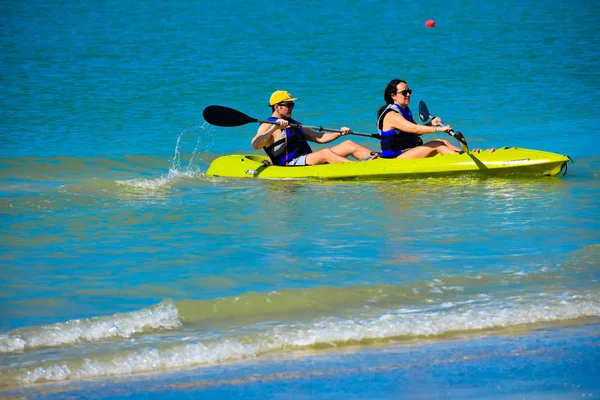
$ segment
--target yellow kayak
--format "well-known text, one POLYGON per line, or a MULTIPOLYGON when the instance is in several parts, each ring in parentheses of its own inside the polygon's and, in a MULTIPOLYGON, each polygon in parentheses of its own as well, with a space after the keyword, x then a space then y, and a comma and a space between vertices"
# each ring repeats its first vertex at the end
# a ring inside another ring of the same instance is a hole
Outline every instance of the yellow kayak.
POLYGON ((461 174, 502 175, 557 176, 571 158, 556 153, 511 147, 499 149, 492 153, 486 150, 479 152, 448 155, 419 159, 378 159, 345 163, 308 166, 278 166, 268 165, 268 157, 259 155, 229 155, 218 157, 210 165, 206 175, 216 177, 279 179, 357 180, 366 180, 371 179, 382 180, 409 177, 420 177, 461 174))

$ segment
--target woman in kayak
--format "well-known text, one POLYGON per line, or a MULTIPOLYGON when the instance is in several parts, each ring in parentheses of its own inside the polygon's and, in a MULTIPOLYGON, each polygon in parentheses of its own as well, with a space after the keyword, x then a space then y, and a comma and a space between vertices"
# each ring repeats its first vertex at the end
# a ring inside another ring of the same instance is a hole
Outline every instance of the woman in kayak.
POLYGON ((444 125, 438 116, 431 121, 431 125, 416 125, 409 107, 412 91, 404 80, 394 79, 388 83, 384 93, 385 105, 378 110, 377 126, 379 131, 382 151, 380 156, 384 158, 422 158, 429 157, 439 154, 452 154, 462 151, 445 140, 437 139, 424 143, 419 135, 431 133, 446 132, 451 130, 450 125, 444 125))
POLYGON ((262 123, 252 141, 252 147, 256 150, 263 148, 274 165, 285 166, 299 166, 353 162, 346 157, 351 155, 358 160, 367 160, 378 157, 378 153, 371 152, 371 150, 350 140, 345 141, 332 147, 313 152, 307 141, 319 143, 329 143, 347 134, 352 132, 348 127, 342 127, 339 133, 319 133, 305 127, 289 126, 293 124, 301 125, 291 118, 295 99, 286 91, 276 91, 271 95, 269 105, 272 110, 272 116, 268 120, 276 124, 262 123))

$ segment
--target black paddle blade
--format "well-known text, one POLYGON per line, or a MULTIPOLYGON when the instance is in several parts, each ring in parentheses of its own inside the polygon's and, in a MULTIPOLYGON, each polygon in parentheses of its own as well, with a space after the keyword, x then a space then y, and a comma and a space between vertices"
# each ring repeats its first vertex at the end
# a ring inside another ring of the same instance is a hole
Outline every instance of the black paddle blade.
POLYGON ((423 101, 420 101, 419 106, 419 118, 420 118, 422 122, 426 123, 430 121, 433 117, 430 113, 427 106, 426 105, 423 101))
POLYGON ((210 124, 223 127, 234 127, 244 125, 250 123, 257 122, 257 119, 251 117, 237 110, 227 107, 215 105, 211 105, 204 109, 203 114, 204 119, 210 124))
POLYGON ((468 145, 466 140, 462 133, 460 131, 456 131, 454 135, 452 136, 454 137, 465 146, 468 151, 468 145))

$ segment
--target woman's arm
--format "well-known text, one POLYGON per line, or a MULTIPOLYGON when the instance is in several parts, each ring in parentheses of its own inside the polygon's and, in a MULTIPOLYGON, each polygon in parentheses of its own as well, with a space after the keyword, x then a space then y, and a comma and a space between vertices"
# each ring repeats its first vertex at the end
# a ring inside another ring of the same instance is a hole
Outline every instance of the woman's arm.
POLYGON ((419 135, 432 133, 443 132, 447 132, 452 128, 448 125, 442 126, 437 126, 419 125, 406 120, 402 115, 395 113, 389 113, 384 117, 384 121, 383 125, 385 130, 398 129, 402 131, 411 133, 419 135))

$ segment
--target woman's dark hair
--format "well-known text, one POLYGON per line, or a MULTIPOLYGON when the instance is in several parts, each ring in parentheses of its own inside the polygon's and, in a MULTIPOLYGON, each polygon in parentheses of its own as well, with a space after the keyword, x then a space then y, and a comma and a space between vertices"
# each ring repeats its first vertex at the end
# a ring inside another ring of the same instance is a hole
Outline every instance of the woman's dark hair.
POLYGON ((379 118, 384 109, 390 104, 395 103, 391 96, 397 93, 397 88, 398 84, 402 83, 406 83, 406 81, 399 79, 392 79, 387 85, 384 91, 384 98, 385 104, 378 110, 377 114, 377 118, 379 118))

